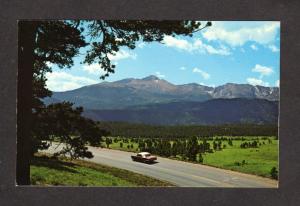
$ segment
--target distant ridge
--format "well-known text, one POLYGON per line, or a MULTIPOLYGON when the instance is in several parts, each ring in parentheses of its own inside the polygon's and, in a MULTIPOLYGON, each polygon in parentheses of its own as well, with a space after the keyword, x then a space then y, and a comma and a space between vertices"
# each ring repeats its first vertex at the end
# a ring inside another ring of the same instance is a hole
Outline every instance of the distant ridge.
POLYGON ((87 86, 70 91, 62 92, 53 92, 52 98, 45 98, 44 101, 46 104, 64 101, 74 102, 76 106, 82 106, 86 109, 102 110, 105 109, 123 109, 134 106, 154 104, 162 104, 174 102, 187 102, 191 101, 198 102, 202 102, 213 99, 231 99, 235 98, 258 99, 265 99, 271 101, 279 101, 279 87, 271 87, 255 86, 247 84, 240 84, 228 83, 224 85, 216 87, 212 87, 201 85, 196 83, 192 83, 180 85, 175 85, 154 75, 151 75, 141 79, 130 78, 112 82, 104 82, 97 84, 87 86))
POLYGON ((278 101, 270 101, 262 99, 249 99, 235 98, 233 99, 214 99, 203 102, 177 102, 162 104, 156 104, 132 107, 126 109, 112 110, 88 110, 84 111, 84 116, 99 121, 115 121, 150 124, 157 125, 207 125, 230 124, 250 123, 259 124, 277 124, 278 118, 278 101))

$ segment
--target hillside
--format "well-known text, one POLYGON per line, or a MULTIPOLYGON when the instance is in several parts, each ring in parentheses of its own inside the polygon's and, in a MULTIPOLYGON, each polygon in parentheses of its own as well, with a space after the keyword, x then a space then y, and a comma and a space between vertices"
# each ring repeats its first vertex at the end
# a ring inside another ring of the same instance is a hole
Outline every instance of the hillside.
POLYGON ((85 110, 84 116, 101 121, 123 121, 135 123, 166 125, 195 124, 209 125, 216 124, 254 123, 260 124, 265 123, 277 123, 278 117, 278 101, 270 101, 262 99, 249 99, 235 98, 233 99, 215 99, 202 102, 177 102, 162 104, 155 104, 131 107, 125 109, 109 110, 85 110))

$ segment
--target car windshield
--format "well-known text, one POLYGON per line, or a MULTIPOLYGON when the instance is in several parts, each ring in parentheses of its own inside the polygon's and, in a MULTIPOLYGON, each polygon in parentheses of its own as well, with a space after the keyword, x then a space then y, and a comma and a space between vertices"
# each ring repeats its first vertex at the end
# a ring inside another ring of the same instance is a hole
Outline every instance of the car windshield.
POLYGON ((146 157, 151 156, 150 154, 145 154, 146 157))

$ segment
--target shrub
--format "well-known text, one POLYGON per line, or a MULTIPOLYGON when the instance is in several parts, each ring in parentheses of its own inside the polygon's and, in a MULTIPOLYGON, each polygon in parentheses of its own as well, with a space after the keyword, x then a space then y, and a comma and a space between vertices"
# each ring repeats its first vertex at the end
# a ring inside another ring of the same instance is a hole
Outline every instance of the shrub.
POLYGON ((199 163, 203 163, 203 158, 201 154, 199 154, 199 158, 198 161, 199 163))
POLYGON ((276 167, 273 167, 270 172, 272 178, 277 180, 278 178, 278 171, 276 167))
POLYGON ((33 174, 31 177, 31 183, 34 184, 32 185, 37 184, 41 182, 45 181, 44 177, 40 174, 33 174))
POLYGON ((242 164, 240 162, 236 161, 234 163, 235 166, 240 166, 242 164))
POLYGON ((88 186, 88 184, 83 182, 79 181, 78 185, 81 186, 88 186))
POLYGON ((228 145, 231 146, 233 146, 233 143, 231 139, 228 140, 228 145))

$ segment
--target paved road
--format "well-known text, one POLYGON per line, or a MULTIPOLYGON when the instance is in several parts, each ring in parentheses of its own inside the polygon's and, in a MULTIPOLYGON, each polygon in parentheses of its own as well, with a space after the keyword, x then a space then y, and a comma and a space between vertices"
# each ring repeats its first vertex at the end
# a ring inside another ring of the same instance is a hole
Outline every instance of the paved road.
MULTIPOLYGON (((130 157, 133 153, 115 150, 93 147, 89 147, 89 150, 93 152, 94 158, 87 160, 97 163, 103 164, 128 170, 170 182, 178 186, 187 187, 257 187, 276 188, 278 183, 279 182, 266 178, 221 169, 198 164, 190 163, 158 157, 158 163, 150 165, 138 162, 133 162, 130 157)), ((47 152, 53 153, 56 146, 52 146, 47 152)))

